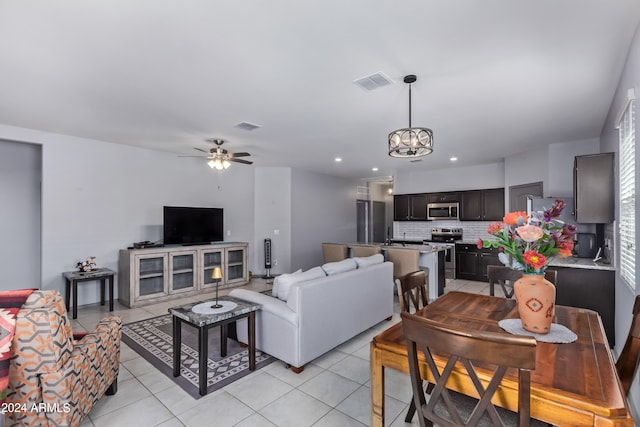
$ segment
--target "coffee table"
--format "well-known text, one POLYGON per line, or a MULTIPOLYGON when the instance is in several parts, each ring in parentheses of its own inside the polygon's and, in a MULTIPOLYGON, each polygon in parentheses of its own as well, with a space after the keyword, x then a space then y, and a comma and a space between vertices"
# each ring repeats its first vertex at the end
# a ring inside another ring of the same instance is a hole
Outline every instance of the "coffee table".
POLYGON ((220 326, 220 348, 221 356, 225 358, 227 350, 228 324, 243 318, 248 317, 248 338, 249 370, 255 370, 256 365, 255 328, 255 313, 262 305, 227 296, 218 299, 224 307, 219 309, 210 308, 216 301, 210 300, 192 303, 178 307, 169 308, 168 312, 172 315, 173 323, 173 377, 180 377, 181 347, 181 337, 182 323, 186 323, 198 329, 199 387, 199 394, 203 396, 207 394, 208 352, 208 330, 213 327, 220 326))

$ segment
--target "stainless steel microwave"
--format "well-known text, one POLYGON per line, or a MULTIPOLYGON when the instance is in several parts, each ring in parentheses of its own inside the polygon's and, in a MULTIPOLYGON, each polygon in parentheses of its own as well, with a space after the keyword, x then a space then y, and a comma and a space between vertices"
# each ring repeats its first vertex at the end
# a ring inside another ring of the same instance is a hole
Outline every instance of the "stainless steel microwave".
POLYGON ((449 202, 447 203, 431 203, 427 204, 427 220, 459 220, 459 202, 449 202))

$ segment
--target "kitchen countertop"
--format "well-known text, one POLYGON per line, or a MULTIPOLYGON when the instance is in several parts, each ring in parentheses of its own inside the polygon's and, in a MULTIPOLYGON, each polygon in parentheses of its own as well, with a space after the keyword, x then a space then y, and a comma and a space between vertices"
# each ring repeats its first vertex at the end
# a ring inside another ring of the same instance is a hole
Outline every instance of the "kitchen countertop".
POLYGON ((446 250, 446 247, 440 246, 434 246, 427 244, 406 244, 404 245, 397 243, 390 246, 379 243, 368 244, 362 243, 347 243, 347 245, 350 249, 353 246, 380 246, 383 251, 390 247, 396 248, 415 249, 424 254, 429 253, 433 253, 446 250))
POLYGON ((564 267, 596 270, 615 271, 615 266, 611 264, 606 264, 601 261, 595 262, 590 258, 586 258, 568 257, 566 258, 556 258, 550 262, 549 266, 560 267, 564 267))

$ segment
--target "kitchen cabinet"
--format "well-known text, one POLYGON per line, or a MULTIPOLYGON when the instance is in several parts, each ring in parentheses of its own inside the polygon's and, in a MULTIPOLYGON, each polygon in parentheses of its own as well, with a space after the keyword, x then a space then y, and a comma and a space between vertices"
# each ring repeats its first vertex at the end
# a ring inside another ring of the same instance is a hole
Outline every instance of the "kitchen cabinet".
POLYGON ((217 266, 222 267, 223 277, 219 286, 222 288, 246 284, 248 280, 247 243, 237 242, 184 247, 180 246, 169 246, 154 248, 121 250, 119 256, 118 293, 119 301, 128 307, 140 306, 198 294, 215 288, 211 275, 213 268, 217 266))
POLYGON ((427 195, 428 203, 439 203, 456 202, 460 202, 460 192, 443 192, 441 193, 428 193, 427 195))
POLYGON ((427 193, 420 193, 422 194, 394 195, 394 221, 427 221, 427 193))
POLYGON ((455 254, 456 258, 456 279, 477 280, 478 274, 478 250, 476 246, 471 244, 456 244, 455 254))
POLYGON ((498 258, 499 248, 488 248, 478 249, 475 244, 464 244, 458 243, 455 250, 456 258, 456 278, 461 279, 488 282, 487 269, 488 265, 502 265, 498 258))
POLYGON ((504 188, 494 188, 496 189, 473 190, 460 192, 460 198, 461 202, 460 211, 460 220, 465 221, 501 221, 505 213, 504 194, 504 188))
POLYGON ((580 223, 611 223, 614 219, 614 205, 615 201, 614 186, 614 153, 604 153, 594 155, 576 156, 574 162, 574 204, 576 221, 580 223))
POLYGON ((465 191, 461 193, 460 220, 467 221, 478 221, 482 220, 482 190, 475 190, 473 191, 465 191))
POLYGON ((600 314, 610 347, 615 347, 615 331, 614 327, 615 311, 615 270, 600 270, 569 267, 550 267, 547 269, 557 271, 556 290, 556 304, 561 305, 577 307, 594 310, 600 314))

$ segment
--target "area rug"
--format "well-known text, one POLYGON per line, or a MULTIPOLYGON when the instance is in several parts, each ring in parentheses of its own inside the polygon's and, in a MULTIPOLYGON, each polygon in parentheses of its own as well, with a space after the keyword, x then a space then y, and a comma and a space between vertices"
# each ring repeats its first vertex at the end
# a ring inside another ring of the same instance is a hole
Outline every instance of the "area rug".
MULTIPOLYGON (((198 339, 197 329, 189 325, 183 323, 182 330, 181 372, 179 377, 173 377, 173 355, 172 316, 168 314, 157 317, 127 324, 122 327, 122 341, 129 346, 160 371, 196 399, 200 399, 198 381, 198 339)), ((208 330, 208 372, 207 389, 209 393, 233 382, 249 374, 249 364, 248 349, 242 347, 233 339, 227 339, 227 357, 220 358, 220 334, 219 327, 214 327, 208 330)), ((277 359, 256 349, 256 370, 268 365, 277 359)))

